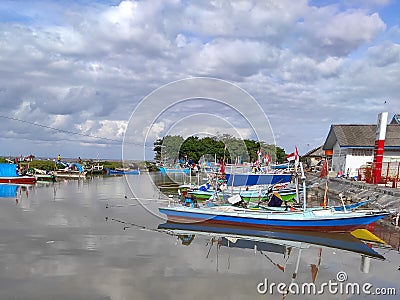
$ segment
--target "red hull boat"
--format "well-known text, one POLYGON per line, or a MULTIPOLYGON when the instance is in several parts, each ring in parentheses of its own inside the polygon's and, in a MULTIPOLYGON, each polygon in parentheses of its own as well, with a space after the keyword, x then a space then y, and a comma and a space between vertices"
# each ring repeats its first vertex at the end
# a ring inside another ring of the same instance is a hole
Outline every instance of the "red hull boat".
POLYGON ((35 184, 36 180, 36 178, 32 176, 18 176, 16 177, 0 177, 0 183, 6 183, 23 184, 35 184))

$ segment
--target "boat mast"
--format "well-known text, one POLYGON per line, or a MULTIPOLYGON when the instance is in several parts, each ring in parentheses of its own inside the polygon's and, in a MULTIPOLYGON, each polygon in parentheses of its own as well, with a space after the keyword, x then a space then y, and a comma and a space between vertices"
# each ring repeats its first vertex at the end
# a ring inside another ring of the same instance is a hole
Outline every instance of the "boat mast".
POLYGON ((303 187, 303 198, 304 196, 303 203, 303 211, 307 210, 306 209, 306 198, 307 200, 306 191, 306 176, 305 176, 302 162, 300 162, 301 176, 303 187))

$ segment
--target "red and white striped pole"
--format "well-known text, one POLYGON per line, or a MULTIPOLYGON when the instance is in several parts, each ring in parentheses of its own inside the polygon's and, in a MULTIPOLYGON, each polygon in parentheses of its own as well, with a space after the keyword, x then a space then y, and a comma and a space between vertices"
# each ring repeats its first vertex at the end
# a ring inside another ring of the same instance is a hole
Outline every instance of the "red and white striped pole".
POLYGON ((383 112, 378 115, 378 121, 375 142, 374 155, 373 166, 374 164, 373 171, 373 183, 376 184, 380 183, 381 178, 382 166, 384 151, 384 145, 386 134, 387 122, 388 116, 388 112, 383 112))

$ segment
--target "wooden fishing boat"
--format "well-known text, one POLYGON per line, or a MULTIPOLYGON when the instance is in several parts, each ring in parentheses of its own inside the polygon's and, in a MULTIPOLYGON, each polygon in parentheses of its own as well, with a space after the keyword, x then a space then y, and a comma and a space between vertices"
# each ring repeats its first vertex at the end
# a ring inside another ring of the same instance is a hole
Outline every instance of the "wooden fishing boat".
POLYGON ((268 167, 273 170, 281 170, 286 169, 290 167, 290 164, 288 163, 284 163, 282 164, 270 164, 268 167))
POLYGON ((17 171, 17 164, 0 163, 0 183, 4 183, 25 184, 33 184, 36 182, 36 178, 33 176, 24 175, 24 176, 18 174, 17 171))
POLYGON ((369 224, 374 222, 390 214, 386 211, 376 210, 350 211, 337 211, 333 209, 329 209, 297 211, 284 211, 254 210, 230 206, 224 206, 202 207, 201 208, 180 206, 174 207, 160 207, 159 211, 167 216, 167 220, 175 222, 206 222, 218 224, 233 225, 239 225, 266 228, 284 229, 310 231, 337 232, 348 232, 360 228, 364 228, 369 224))
POLYGON ((63 178, 82 179, 86 178, 87 173, 80 164, 76 163, 68 164, 62 163, 67 166, 65 167, 67 168, 55 170, 54 172, 53 172, 56 177, 63 178))
POLYGON ((37 182, 55 182, 56 180, 56 178, 53 172, 51 171, 47 171, 35 168, 34 169, 34 175, 32 175, 36 178, 37 182))
MULTIPOLYGON (((245 226, 277 229, 308 231, 335 232, 348 232, 356 229, 363 228, 372 223, 389 215, 389 211, 379 210, 360 210, 352 211, 345 209, 341 212, 333 208, 321 209, 306 208, 306 194, 305 177, 302 165, 300 162, 303 185, 303 208, 300 210, 254 210, 232 205, 233 206, 188 206, 160 207, 159 211, 167 216, 168 220, 174 222, 204 222, 228 225, 241 225, 245 226)), ((228 199, 229 203, 236 204, 242 201, 237 194, 236 198, 228 199)))

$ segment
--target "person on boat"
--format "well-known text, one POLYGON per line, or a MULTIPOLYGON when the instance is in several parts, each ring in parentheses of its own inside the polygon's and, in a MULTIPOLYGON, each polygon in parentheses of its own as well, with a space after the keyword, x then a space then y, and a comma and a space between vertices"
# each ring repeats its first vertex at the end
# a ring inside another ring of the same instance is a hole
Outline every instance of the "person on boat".
POLYGON ((60 153, 57 157, 57 161, 60 162, 61 160, 61 158, 60 153))
POLYGON ((82 163, 81 158, 79 156, 77 161, 80 165, 82 163))

